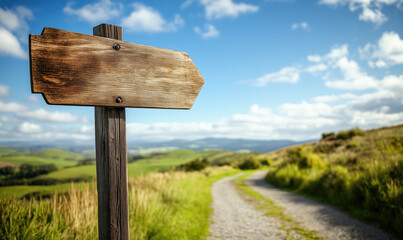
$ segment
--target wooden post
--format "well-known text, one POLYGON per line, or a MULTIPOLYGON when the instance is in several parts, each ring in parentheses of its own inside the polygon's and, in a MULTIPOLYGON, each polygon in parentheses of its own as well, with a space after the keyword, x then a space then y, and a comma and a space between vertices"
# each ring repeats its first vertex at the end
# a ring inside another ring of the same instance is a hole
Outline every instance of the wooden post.
MULTIPOLYGON (((127 177, 126 121, 125 118, 125 108, 109 107, 95 107, 96 166, 97 172, 98 206, 98 231, 100 240, 110 240, 120 239, 125 240, 129 239, 128 214, 127 177)), ((122 27, 106 24, 101 24, 93 28, 93 35, 122 40, 122 27)), ((122 99, 116 99, 117 102, 122 99)))

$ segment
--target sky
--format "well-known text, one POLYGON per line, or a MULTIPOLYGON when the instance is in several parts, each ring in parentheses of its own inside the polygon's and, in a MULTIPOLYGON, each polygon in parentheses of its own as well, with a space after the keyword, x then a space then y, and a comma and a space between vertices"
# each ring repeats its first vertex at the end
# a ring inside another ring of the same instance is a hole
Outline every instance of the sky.
POLYGON ((282 139, 303 140, 320 138, 321 133, 358 127, 367 129, 403 123, 403 0, 208 0, 112 1, 108 0, 80 1, 0 0, 0 143, 15 142, 47 143, 58 142, 73 142, 81 144, 94 144, 94 107, 47 105, 40 94, 32 94, 30 88, 28 34, 39 35, 44 27, 49 27, 92 35, 92 28, 101 23, 123 26, 123 41, 187 52, 204 79, 205 83, 191 110, 126 109, 127 142, 184 139, 190 140, 211 137, 258 139, 282 139))

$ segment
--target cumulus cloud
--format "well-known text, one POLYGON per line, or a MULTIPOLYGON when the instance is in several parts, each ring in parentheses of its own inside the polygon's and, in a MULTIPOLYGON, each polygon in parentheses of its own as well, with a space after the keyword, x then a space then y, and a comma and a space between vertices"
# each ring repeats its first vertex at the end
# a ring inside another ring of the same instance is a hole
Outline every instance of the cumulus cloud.
POLYGON ((378 87, 378 80, 373 77, 369 76, 366 72, 362 70, 356 61, 349 59, 348 44, 337 46, 331 48, 330 52, 322 56, 318 55, 310 55, 307 57, 308 61, 317 63, 316 64, 305 69, 306 72, 313 73, 325 72, 325 75, 322 76, 325 81, 325 86, 332 88, 352 90, 362 90, 374 88, 378 87), (330 71, 324 71, 328 69, 335 69, 339 71, 342 77, 333 77, 330 71))
POLYGON ((22 122, 24 123, 21 123, 19 127, 19 131, 22 133, 36 133, 41 131, 42 130, 41 126, 36 124, 27 122, 22 122))
MULTIPOLYGON (((242 14, 249 13, 257 12, 260 8, 258 6, 244 3, 236 3, 232 0, 198 0, 199 4, 203 6, 205 10, 205 15, 208 20, 214 19, 218 19, 227 17, 231 17, 235 18, 242 14)), ((181 7, 183 8, 187 7, 193 3, 193 0, 186 0, 181 7)))
POLYGON ((16 113, 16 116, 23 118, 40 121, 49 122, 69 123, 70 122, 86 122, 89 120, 86 118, 80 117, 67 112, 52 111, 52 112, 46 110, 41 108, 41 109, 32 110, 20 111, 16 113))
POLYGON ((25 43, 28 30, 28 25, 25 21, 34 18, 31 10, 22 6, 17 6, 15 9, 0 8, 0 54, 7 55, 19 58, 25 59, 27 58, 27 54, 21 45, 21 42, 25 43))
POLYGON ((400 37, 398 33, 391 31, 393 32, 384 32, 381 37, 378 41, 377 44, 373 44, 369 43, 362 48, 359 49, 361 57, 370 61, 368 63, 371 67, 375 67, 382 68, 387 67, 399 64, 403 64, 403 41, 400 37))
POLYGON ((19 58, 25 59, 27 58, 27 54, 23 49, 19 41, 18 40, 11 32, 4 28, 0 27, 0 54, 8 55, 13 56, 19 58))
POLYGON ((310 27, 308 23, 306 22, 302 22, 300 23, 295 23, 291 25, 291 29, 294 30, 300 29, 308 31, 310 30, 310 27))
POLYGON ((39 125, 27 122, 25 122, 17 126, 16 131, 12 129, 4 129, 4 127, 0 133, 0 142, 18 141, 21 142, 34 142, 38 144, 42 143, 47 144, 51 143, 55 143, 55 141, 72 142, 89 144, 92 139, 93 141, 94 135, 92 134, 85 134, 81 133, 74 129, 68 128, 43 127, 39 125))
POLYGON ((204 38, 211 38, 218 37, 219 35, 219 31, 213 26, 215 25, 207 24, 204 27, 204 32, 198 27, 194 27, 194 32, 200 35, 204 38))
POLYGON ((383 6, 388 5, 394 5, 400 8, 402 1, 400 0, 320 0, 319 3, 324 5, 333 6, 338 6, 338 5, 342 6, 347 5, 349 6, 349 10, 353 12, 357 10, 361 10, 361 13, 359 15, 359 20, 371 22, 378 26, 386 22, 388 18, 381 11, 383 6))
POLYGON ((81 125, 80 132, 83 133, 93 133, 95 128, 94 127, 94 126, 83 125, 82 127, 81 125))
POLYGON ((67 112, 52 111, 48 111, 42 108, 33 110, 28 108, 27 106, 19 103, 13 102, 4 102, 0 100, 0 112, 11 114, 13 114, 16 118, 33 120, 37 121, 50 122, 69 123, 76 122, 88 122, 88 119, 84 117, 80 117, 67 112))
POLYGON ((88 22, 92 24, 99 23, 103 21, 106 21, 119 16, 123 7, 121 4, 114 3, 109 0, 102 0, 92 4, 87 4, 80 8, 74 9, 74 2, 68 2, 64 8, 63 7, 63 12, 67 14, 79 17, 82 20, 88 22))
POLYGON ((28 20, 32 20, 33 18, 33 14, 31 10, 23 6, 18 6, 13 9, 9 9, 5 8, 5 9, 0 8, 0 25, 12 32, 17 33, 15 34, 19 35, 21 41, 26 41, 26 35, 29 29, 28 25, 26 21, 28 20))
POLYGON ((10 89, 9 87, 4 85, 0 85, 0 97, 4 97, 9 95, 10 89))
POLYGON ((277 72, 267 74, 254 80, 254 85, 259 86, 265 86, 270 82, 279 82, 296 83, 299 81, 300 77, 300 70, 294 67, 285 67, 283 68, 277 72))
POLYGON ((335 66, 339 68, 344 78, 340 80, 334 80, 326 81, 325 85, 332 88, 344 89, 355 90, 363 90, 371 88, 376 88, 378 85, 376 79, 372 77, 367 75, 364 71, 362 71, 358 65, 354 60, 350 60, 346 57, 341 57, 337 62, 335 66))
POLYGON ((325 95, 317 96, 312 99, 315 102, 334 102, 347 99, 352 99, 357 98, 357 96, 353 94, 349 93, 343 93, 345 94, 335 95, 325 95))
POLYGON ((28 108, 24 105, 19 103, 13 102, 6 103, 0 100, 0 112, 9 113, 16 113, 28 110, 28 108))
POLYGON ((305 69, 307 72, 314 73, 323 71, 328 69, 327 65, 326 65, 322 63, 314 65, 313 65, 305 69))
POLYGON ((122 25, 130 31, 141 32, 170 32, 177 31, 178 28, 183 26, 186 22, 179 16, 181 15, 176 14, 173 20, 169 22, 163 18, 159 12, 151 7, 145 5, 140 3, 133 4, 134 10, 130 15, 122 20, 122 25))

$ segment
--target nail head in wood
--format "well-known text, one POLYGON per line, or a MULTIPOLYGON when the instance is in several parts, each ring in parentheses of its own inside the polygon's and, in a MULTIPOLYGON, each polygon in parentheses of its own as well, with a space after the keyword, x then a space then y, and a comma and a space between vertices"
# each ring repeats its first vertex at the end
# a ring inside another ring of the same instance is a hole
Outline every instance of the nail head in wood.
POLYGON ((113 45, 113 49, 118 51, 119 49, 120 51, 120 44, 116 43, 113 45))

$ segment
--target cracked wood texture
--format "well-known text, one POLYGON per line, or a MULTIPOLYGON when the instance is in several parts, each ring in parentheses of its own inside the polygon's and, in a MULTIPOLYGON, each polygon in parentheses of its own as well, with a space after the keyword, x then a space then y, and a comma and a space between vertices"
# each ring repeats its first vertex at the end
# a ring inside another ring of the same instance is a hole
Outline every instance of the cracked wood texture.
POLYGON ((96 30, 97 36, 87 35, 45 27, 41 35, 30 35, 31 88, 33 93, 41 93, 48 104, 98 106, 151 108, 184 109, 191 108, 204 82, 202 77, 187 53, 141 45, 108 38, 104 38, 99 35, 110 31, 96 30), (120 45, 120 49, 116 50, 112 47, 116 43, 120 45), (119 96, 121 101, 115 101, 119 96))
MULTIPOLYGON (((127 161, 126 138, 126 130, 125 109, 116 107, 95 107, 95 123, 96 145, 96 160, 97 178, 98 200, 98 232, 100 240, 116 240, 120 239, 125 240, 129 240, 127 180, 127 161)), ((99 36, 109 38, 122 40, 122 28, 117 26, 106 24, 97 25, 93 30, 93 34, 99 36)), ((105 81, 109 81, 106 76, 105 81)))

